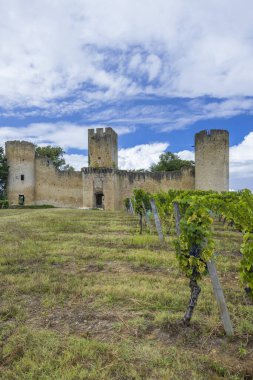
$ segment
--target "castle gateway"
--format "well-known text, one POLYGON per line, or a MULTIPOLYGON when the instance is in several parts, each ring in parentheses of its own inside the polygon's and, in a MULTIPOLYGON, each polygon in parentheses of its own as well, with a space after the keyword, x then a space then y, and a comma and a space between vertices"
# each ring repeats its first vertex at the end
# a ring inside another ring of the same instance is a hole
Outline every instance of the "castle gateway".
POLYGON ((118 136, 112 128, 88 129, 89 167, 84 168, 80 171, 68 172, 57 170, 49 159, 36 157, 35 150, 35 145, 29 142, 21 141, 6 141, 6 153, 9 170, 7 193, 10 204, 15 205, 19 204, 32 205, 53 205, 58 207, 91 208, 97 207, 109 210, 118 210, 124 208, 124 199, 130 196, 135 188, 141 188, 149 192, 166 191, 170 189, 197 189, 223 191, 229 190, 229 131, 221 130, 201 131, 195 135, 195 169, 183 169, 179 171, 165 172, 141 172, 127 171, 118 169, 118 136))

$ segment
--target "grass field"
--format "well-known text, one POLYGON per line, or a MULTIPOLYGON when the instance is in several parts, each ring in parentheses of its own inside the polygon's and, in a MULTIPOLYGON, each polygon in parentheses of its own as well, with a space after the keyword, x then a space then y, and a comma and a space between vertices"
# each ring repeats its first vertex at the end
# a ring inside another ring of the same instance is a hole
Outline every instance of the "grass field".
POLYGON ((195 379, 253 379, 253 303, 245 295, 239 280, 240 244, 241 236, 238 232, 224 229, 222 225, 216 224, 217 255, 215 259, 235 331, 235 337, 227 338, 224 333, 208 276, 202 283, 202 292, 190 327, 183 326, 181 321, 189 299, 188 281, 178 268, 172 243, 173 237, 166 237, 166 244, 160 244, 155 234, 138 235, 138 221, 134 216, 113 212, 55 209, 35 210, 0 210, 0 274, 1 290, 0 313, 1 346, 0 359, 0 378, 4 380, 54 380, 86 380, 195 379))

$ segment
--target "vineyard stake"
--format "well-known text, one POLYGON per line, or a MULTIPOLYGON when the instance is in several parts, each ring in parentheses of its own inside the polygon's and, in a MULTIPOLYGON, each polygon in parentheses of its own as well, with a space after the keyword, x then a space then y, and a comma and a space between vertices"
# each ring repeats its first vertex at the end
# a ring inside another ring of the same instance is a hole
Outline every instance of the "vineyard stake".
POLYGON ((130 213, 134 214, 134 210, 133 206, 132 201, 133 200, 129 199, 130 207, 130 213))
MULTIPOLYGON (((218 306, 225 331, 227 336, 233 336, 234 334, 233 328, 232 325, 227 307, 224 295, 218 276, 215 264, 212 260, 207 263, 207 267, 210 278, 212 283, 213 289, 218 306)), ((176 231, 178 237, 181 233, 180 228, 180 219, 181 219, 178 201, 173 203, 174 209, 175 218, 176 226, 176 231)))
POLYGON ((145 207, 145 205, 143 201, 142 200, 142 205, 145 215, 146 222, 151 232, 151 225, 150 221, 149 216, 145 207))
POLYGON ((154 217, 155 223, 159 238, 160 241, 164 241, 164 236, 163 234, 161 225, 159 217, 156 206, 154 199, 151 199, 150 202, 153 214, 154 214, 154 217))
POLYGON ((181 218, 180 213, 179 206, 178 202, 173 202, 174 210, 175 220, 176 228, 176 232, 177 236, 179 236, 181 232, 180 229, 180 220, 181 218))
POLYGON ((223 291, 218 277, 216 267, 213 261, 212 260, 207 263, 207 265, 208 271, 210 276, 214 292, 218 306, 223 324, 225 331, 227 336, 233 336, 234 334, 233 328, 232 325, 227 307, 223 291))

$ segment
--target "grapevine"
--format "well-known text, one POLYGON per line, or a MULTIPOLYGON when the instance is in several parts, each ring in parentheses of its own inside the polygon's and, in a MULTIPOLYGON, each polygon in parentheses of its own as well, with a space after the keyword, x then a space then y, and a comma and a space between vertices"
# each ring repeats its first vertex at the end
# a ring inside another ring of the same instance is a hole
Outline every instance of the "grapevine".
MULTIPOLYGON (((235 192, 224 192, 220 193, 212 191, 199 191, 191 190, 187 191, 173 190, 166 192, 153 194, 156 204, 165 232, 169 232, 174 224, 173 202, 177 201, 180 207, 181 219, 180 226, 181 230, 181 234, 175 241, 176 255, 180 267, 187 277, 196 282, 200 280, 206 272, 206 264, 211 258, 215 248, 212 230, 212 224, 215 217, 222 219, 224 223, 237 229, 242 232, 242 244, 240 250, 242 257, 240 269, 241 278, 247 289, 247 293, 253 297, 253 195, 250 190, 246 190, 235 192)), ((142 190, 135 190, 136 209, 138 214, 138 206, 144 202, 148 203, 151 195, 142 190)))

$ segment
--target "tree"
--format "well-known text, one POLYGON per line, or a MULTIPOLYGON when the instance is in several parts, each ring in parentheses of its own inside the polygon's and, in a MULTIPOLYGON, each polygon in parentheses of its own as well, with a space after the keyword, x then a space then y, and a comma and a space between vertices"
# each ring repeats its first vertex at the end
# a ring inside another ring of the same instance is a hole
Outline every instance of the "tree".
POLYGON ((3 147, 0 147, 0 199, 4 199, 6 196, 6 191, 8 175, 8 170, 7 159, 4 153, 4 151, 3 147))
POLYGON ((156 164, 151 165, 150 170, 151 171, 153 172, 158 171, 170 171, 179 170, 184 167, 189 168, 194 168, 195 164, 194 161, 184 160, 180 159, 178 155, 171 152, 167 152, 162 154, 159 156, 159 162, 156 164))
POLYGON ((45 157, 51 160, 53 164, 58 170, 65 171, 72 171, 76 170, 73 167, 68 164, 66 164, 66 162, 63 156, 65 152, 64 151, 61 147, 57 146, 55 147, 48 145, 49 146, 41 147, 36 146, 36 153, 37 157, 45 157))

